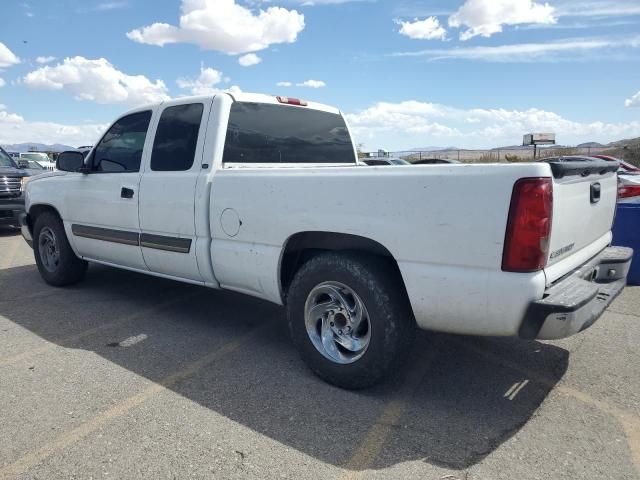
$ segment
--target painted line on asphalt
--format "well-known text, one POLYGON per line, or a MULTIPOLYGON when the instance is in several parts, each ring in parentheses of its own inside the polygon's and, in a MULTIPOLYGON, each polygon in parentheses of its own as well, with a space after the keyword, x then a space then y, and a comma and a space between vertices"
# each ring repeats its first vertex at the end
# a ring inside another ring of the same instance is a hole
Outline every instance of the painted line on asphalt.
POLYGON ((437 356, 440 343, 438 339, 432 343, 432 347, 427 354, 418 359, 418 365, 408 374, 394 394, 392 398, 386 402, 382 412, 368 432, 360 445, 353 454, 342 467, 346 471, 337 477, 341 480, 356 480, 362 478, 371 467, 382 450, 387 439, 393 428, 398 425, 408 406, 408 401, 415 393, 437 356))
POLYGON ((542 384, 563 394, 574 398, 586 404, 590 405, 615 418, 623 428, 634 465, 639 475, 640 473, 640 416, 621 409, 604 401, 597 399, 586 393, 571 387, 560 384, 545 376, 529 369, 476 345, 472 345, 468 341, 458 340, 454 341, 464 348, 480 355, 496 364, 504 366, 527 376, 536 382, 542 384))
POLYGON ((176 372, 151 385, 139 393, 130 397, 97 415, 77 427, 65 432, 52 441, 34 451, 27 454, 5 467, 0 467, 0 480, 8 480, 24 473, 44 460, 56 453, 77 443, 87 436, 116 419, 125 415, 134 408, 140 405, 161 392, 169 389, 179 382, 191 377, 210 364, 232 353, 266 330, 273 321, 268 322, 245 333, 196 360, 183 370, 176 372))
POLYGON ((522 382, 517 382, 515 383, 505 392, 504 397, 511 401, 513 401, 515 398, 520 392, 529 382, 528 378, 527 380, 523 380, 522 382))
POLYGON ((174 299, 168 300, 128 315, 73 335, 54 340, 43 340, 44 344, 26 351, 0 359, 0 367, 18 362, 47 351, 58 346, 64 347, 66 345, 73 344, 81 339, 95 334, 101 331, 126 323, 142 316, 148 315, 152 313, 204 294, 204 291, 195 291, 174 299))

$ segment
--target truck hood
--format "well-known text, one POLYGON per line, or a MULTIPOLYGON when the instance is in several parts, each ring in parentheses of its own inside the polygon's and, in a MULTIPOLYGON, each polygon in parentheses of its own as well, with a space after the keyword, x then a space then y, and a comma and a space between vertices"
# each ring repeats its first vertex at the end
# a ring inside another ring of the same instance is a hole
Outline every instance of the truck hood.
POLYGON ((7 175, 23 177, 26 176, 30 176, 30 175, 25 169, 21 169, 10 167, 0 167, 0 175, 7 175))

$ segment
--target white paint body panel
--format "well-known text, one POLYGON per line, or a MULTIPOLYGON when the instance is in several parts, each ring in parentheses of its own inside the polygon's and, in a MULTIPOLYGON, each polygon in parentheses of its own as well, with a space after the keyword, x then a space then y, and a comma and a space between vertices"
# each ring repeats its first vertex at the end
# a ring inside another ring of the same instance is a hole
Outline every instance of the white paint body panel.
MULTIPOLYGON (((149 173, 150 150, 162 105, 156 106, 141 165, 139 225, 133 214, 125 219, 126 225, 148 233, 192 238, 193 245, 188 257, 184 254, 132 248, 131 258, 126 258, 121 246, 103 242, 84 258, 120 267, 184 281, 242 292, 281 304, 280 263, 288 239, 300 232, 329 232, 349 234, 368 238, 384 246, 398 263, 416 319, 422 328, 455 333, 485 335, 516 335, 530 302, 541 299, 547 285, 597 254, 611 241, 610 179, 603 180, 603 202, 594 215, 580 221, 590 207, 581 203, 589 181, 554 182, 554 216, 550 251, 574 242, 577 248, 551 262, 545 271, 527 274, 501 272, 504 238, 513 185, 518 179, 528 177, 551 177, 551 169, 546 163, 520 164, 373 167, 359 166, 349 166, 245 165, 240 168, 221 164, 230 107, 234 100, 278 103, 273 97, 249 94, 221 95, 207 99, 211 108, 200 131, 195 164, 189 172, 149 173), (177 194, 167 182, 180 186, 177 194), (239 219, 238 228, 232 228, 235 217, 239 219)), ((78 220, 112 228, 125 223, 113 213, 121 210, 110 189, 95 192, 84 186, 93 175, 63 173, 42 176, 29 182, 27 189, 27 210, 35 205, 50 205, 57 209, 67 226, 78 220), (112 210, 95 207, 112 201, 112 210)), ((82 255, 85 245, 66 228, 74 249, 82 255)), ((311 103, 307 107, 340 114, 332 107, 311 103)))

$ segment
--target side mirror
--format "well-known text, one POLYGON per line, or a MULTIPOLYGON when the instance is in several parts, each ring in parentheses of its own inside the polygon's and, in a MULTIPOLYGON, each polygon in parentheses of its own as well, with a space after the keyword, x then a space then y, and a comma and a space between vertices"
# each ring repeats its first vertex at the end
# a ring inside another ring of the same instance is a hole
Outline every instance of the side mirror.
POLYGON ((28 168, 29 164, 28 161, 24 160, 19 160, 16 162, 19 169, 24 169, 28 168))
POLYGON ((56 168, 61 171, 72 172, 77 172, 83 170, 84 164, 84 158, 81 152, 75 151, 66 151, 59 154, 56 163, 56 168))

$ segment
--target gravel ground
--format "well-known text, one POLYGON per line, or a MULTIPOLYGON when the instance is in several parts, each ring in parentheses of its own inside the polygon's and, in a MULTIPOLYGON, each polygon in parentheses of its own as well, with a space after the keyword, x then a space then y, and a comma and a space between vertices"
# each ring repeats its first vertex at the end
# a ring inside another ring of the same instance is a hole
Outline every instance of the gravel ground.
POLYGON ((0 478, 266 478, 490 480, 561 479, 640 479, 640 287, 629 287, 597 324, 586 332, 563 341, 545 342, 419 334, 407 367, 386 384, 361 392, 346 392, 321 382, 305 368, 290 344, 281 308, 246 297, 93 265, 82 285, 59 290, 43 284, 35 268, 32 252, 16 232, 0 230, 0 478))

